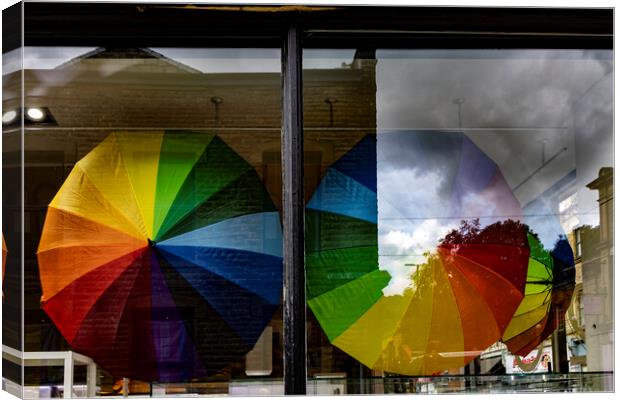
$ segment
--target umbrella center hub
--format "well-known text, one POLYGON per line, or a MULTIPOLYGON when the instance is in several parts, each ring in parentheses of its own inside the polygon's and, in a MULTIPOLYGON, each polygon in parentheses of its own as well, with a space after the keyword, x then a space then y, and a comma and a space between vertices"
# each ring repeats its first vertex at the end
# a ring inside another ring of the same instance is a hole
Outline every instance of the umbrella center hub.
POLYGON ((150 239, 147 239, 148 242, 148 246, 151 247, 156 247, 156 242, 150 239))

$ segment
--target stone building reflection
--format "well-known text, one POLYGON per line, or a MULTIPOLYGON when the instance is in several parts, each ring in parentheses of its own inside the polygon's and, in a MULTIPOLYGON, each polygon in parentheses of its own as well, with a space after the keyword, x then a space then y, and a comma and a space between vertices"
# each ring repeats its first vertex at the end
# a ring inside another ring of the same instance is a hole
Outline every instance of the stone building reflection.
POLYGON ((613 168, 608 167, 600 169, 598 178, 587 185, 588 188, 598 192, 598 200, 600 220, 600 225, 595 228, 589 228, 583 232, 581 248, 582 252, 583 292, 582 296, 585 337, 587 352, 587 359, 588 371, 606 371, 613 370, 614 363, 613 296, 613 288, 614 276, 613 272, 614 260, 613 235, 613 168))

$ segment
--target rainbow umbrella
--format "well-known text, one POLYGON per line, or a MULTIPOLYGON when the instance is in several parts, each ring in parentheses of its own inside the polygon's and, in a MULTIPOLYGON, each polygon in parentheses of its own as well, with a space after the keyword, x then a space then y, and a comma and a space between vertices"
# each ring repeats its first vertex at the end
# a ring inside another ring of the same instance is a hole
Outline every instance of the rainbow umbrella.
POLYGON ((506 344, 510 352, 517 355, 525 356, 540 345, 557 327, 559 322, 556 316, 556 310, 563 313, 568 309, 575 284, 575 269, 572 249, 565 238, 559 238, 556 242, 553 250, 549 251, 545 249, 536 235, 528 232, 527 237, 530 249, 530 254, 525 291, 525 296, 502 337, 502 341, 506 344))
POLYGON ((144 133, 113 133, 77 163, 49 206, 37 254, 42 288, 42 306, 73 349, 91 357, 112 375, 150 381, 184 381, 213 374, 241 359, 253 346, 279 304, 282 278, 282 242, 279 215, 254 168, 215 135, 188 132, 167 131, 144 133))
MULTIPOLYGON (((306 208, 306 259, 308 304, 330 341, 368 367, 396 373, 411 375, 433 374, 446 369, 462 366, 499 339, 523 297, 529 251, 524 240, 523 225, 508 221, 491 225, 464 240, 457 235, 447 236, 414 272, 409 287, 400 294, 385 295, 384 291, 391 281, 390 273, 379 268, 377 210, 377 148, 375 136, 367 136, 330 167, 306 208)), ((506 199, 497 213, 514 212, 516 202, 496 165, 463 135, 444 133, 407 133, 404 146, 420 149, 421 156, 435 148, 455 150, 456 162, 452 176, 456 178, 453 187, 451 213, 458 215, 468 207, 458 202, 467 194, 477 194, 486 199, 506 199)), ((402 148, 403 143, 397 143, 394 149, 402 148)))

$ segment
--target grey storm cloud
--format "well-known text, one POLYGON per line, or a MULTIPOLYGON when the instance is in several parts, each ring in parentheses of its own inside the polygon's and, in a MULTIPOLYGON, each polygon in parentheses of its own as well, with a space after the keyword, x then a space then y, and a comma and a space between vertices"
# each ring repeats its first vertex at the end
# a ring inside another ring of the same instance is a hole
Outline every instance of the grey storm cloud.
MULTIPOLYGON (((389 132, 396 130, 463 130, 473 142, 498 164, 510 186, 516 187, 542 164, 543 145, 546 160, 557 154, 557 159, 516 192, 520 201, 527 202, 574 169, 588 171, 584 180, 593 180, 599 167, 612 165, 612 77, 613 60, 611 51, 568 50, 386 50, 377 52, 377 131, 390 143, 389 132), (456 99, 462 99, 460 128, 456 99)), ((382 168, 411 168, 411 159, 423 152, 434 156, 424 158, 425 169, 441 171, 438 175, 445 180, 441 193, 448 191, 449 177, 445 177, 445 160, 454 155, 431 145, 417 151, 396 144, 378 152, 383 161, 382 168)))
POLYGON ((487 128, 502 127, 532 127, 561 126, 565 124, 573 104, 598 80, 610 71, 611 52, 589 51, 511 50, 413 51, 379 51, 377 55, 378 121, 379 128, 458 128, 458 111, 453 99, 463 99, 462 110, 462 126, 487 128))
MULTIPOLYGON (((446 138, 433 138, 435 132, 419 132, 408 134, 391 133, 387 132, 379 136, 378 141, 377 161, 381 173, 388 173, 392 170, 405 170, 409 173, 415 175, 421 179, 423 175, 433 174, 439 181, 437 194, 441 196, 449 196, 455 172, 452 161, 460 156, 459 146, 446 146, 446 138), (419 140, 422 135, 428 140, 419 140)), ((423 188, 414 188, 418 190, 423 188)))

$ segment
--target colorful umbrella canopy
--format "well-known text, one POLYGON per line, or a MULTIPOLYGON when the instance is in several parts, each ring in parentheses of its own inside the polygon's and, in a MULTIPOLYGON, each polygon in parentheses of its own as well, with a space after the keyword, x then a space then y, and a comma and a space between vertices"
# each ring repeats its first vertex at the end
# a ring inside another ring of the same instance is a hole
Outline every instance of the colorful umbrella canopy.
POLYGON ((557 328, 559 322, 556 313, 565 313, 570 303, 575 283, 575 269, 572 249, 565 238, 558 239, 553 250, 549 251, 545 249, 539 239, 532 233, 527 234, 530 251, 524 299, 515 313, 502 337, 510 352, 517 355, 524 356, 537 347, 557 328))
MULTIPOLYGON (((432 374, 465 364, 499 339, 523 297, 529 252, 525 241, 524 226, 517 223, 497 223, 467 237, 457 235, 447 236, 416 270, 407 289, 401 294, 385 295, 384 291, 391 280, 390 273, 379 268, 377 216, 377 149, 375 136, 367 136, 330 167, 307 206, 306 217, 306 259, 308 304, 331 342, 367 366, 391 372, 412 375, 432 374)), ((453 214, 460 215, 469 209, 459 201, 472 192, 490 200, 507 199, 499 209, 501 213, 514 212, 516 202, 496 165, 463 135, 434 133, 408 136, 406 140, 414 139, 414 147, 424 150, 438 146, 458 146, 457 168, 452 175, 456 178, 451 195, 453 214)))
POLYGON ((282 278, 282 241, 279 215, 254 168, 215 135, 178 131, 144 133, 113 133, 78 162, 49 206, 38 252, 43 308, 75 351, 88 355, 113 375, 151 381, 183 381, 212 374, 242 358, 253 346, 279 304, 282 278))

